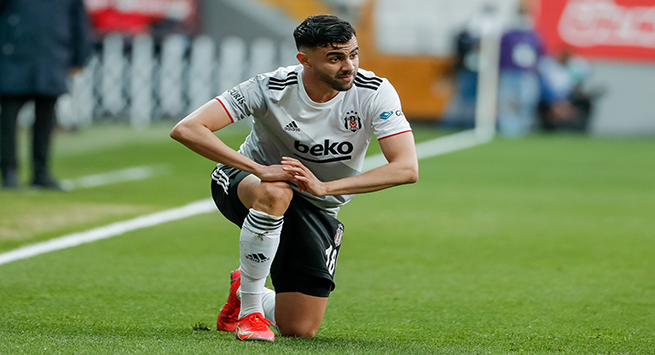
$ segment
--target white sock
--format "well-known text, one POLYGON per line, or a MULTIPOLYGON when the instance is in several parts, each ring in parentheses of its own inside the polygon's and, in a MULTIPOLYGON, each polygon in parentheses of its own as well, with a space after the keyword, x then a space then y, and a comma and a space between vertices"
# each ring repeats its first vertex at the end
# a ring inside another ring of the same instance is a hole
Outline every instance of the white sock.
POLYGON ((262 296, 262 306, 264 313, 264 317, 274 323, 276 322, 275 317, 275 310, 276 292, 268 288, 264 288, 264 292, 262 296))
POLYGON ((241 286, 241 308, 239 318, 258 312, 263 314, 262 299, 265 287, 266 278, 270 272, 270 268, 278 246, 283 223, 283 217, 276 217, 260 211, 251 209, 241 228, 240 242, 241 286))
MULTIPOLYGON (((276 295, 275 291, 265 287, 263 291, 261 305, 262 303, 263 313, 264 317, 274 323, 275 323, 275 307, 276 295)), ((236 293, 239 300, 242 300, 242 296, 241 287, 239 287, 236 293)))

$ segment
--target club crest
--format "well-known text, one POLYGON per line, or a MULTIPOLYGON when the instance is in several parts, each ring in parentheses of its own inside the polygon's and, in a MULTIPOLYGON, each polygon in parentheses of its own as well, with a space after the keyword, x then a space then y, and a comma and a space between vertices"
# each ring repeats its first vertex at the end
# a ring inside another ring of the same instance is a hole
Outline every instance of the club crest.
POLYGON ((340 246, 341 244, 344 231, 344 227, 343 224, 339 224, 334 240, 335 242, 335 246, 340 246))
POLYGON ((349 111, 344 118, 344 127, 352 132, 357 132, 362 126, 361 119, 355 111, 349 111))

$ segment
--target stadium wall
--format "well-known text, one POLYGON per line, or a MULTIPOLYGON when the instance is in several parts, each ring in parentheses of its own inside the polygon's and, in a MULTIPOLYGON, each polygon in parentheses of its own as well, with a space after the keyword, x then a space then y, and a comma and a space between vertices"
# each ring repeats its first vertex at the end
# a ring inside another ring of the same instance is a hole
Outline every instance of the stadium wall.
POLYGON ((593 84, 605 86, 605 92, 597 102, 591 125, 591 133, 599 135, 655 135, 655 100, 653 100, 653 91, 655 80, 655 65, 648 63, 628 63, 601 61, 591 62, 593 74, 593 84))
POLYGON ((228 36, 236 36, 250 42, 257 38, 264 36, 276 41, 285 42, 292 42, 291 35, 296 25, 292 20, 278 9, 263 4, 255 0, 200 0, 199 5, 203 30, 207 34, 218 41, 228 36))

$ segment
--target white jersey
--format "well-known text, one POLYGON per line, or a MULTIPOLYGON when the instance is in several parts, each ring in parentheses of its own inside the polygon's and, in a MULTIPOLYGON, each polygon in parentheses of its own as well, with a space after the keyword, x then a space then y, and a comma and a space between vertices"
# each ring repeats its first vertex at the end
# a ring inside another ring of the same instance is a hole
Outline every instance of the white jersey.
MULTIPOLYGON (((337 96, 325 103, 313 102, 306 92, 302 81, 303 65, 279 68, 275 71, 257 76, 225 92, 216 98, 225 108, 233 122, 253 116, 253 129, 239 149, 240 153, 258 163, 265 165, 280 164, 283 156, 293 157, 300 160, 320 181, 331 181, 360 174, 372 133, 378 140, 412 130, 403 113, 398 95, 387 79, 377 77, 371 72, 359 68, 351 90, 339 92, 337 96)), ((338 208, 348 202, 354 195, 338 195, 317 197, 304 191, 303 196, 317 206, 336 214, 338 208)), ((297 186, 292 182, 292 187, 297 191, 297 186)))

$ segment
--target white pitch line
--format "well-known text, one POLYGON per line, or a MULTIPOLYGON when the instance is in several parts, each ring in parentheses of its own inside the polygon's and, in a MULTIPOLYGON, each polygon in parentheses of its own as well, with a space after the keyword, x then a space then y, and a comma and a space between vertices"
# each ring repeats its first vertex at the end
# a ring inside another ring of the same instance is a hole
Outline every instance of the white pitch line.
POLYGON ((114 223, 101 227, 82 232, 70 234, 43 242, 38 243, 19 248, 2 254, 0 254, 0 265, 14 261, 27 258, 46 253, 100 240, 105 239, 139 229, 155 226, 166 222, 173 221, 205 213, 216 211, 216 208, 212 199, 204 199, 184 206, 150 214, 138 217, 128 220, 114 223))
MULTIPOLYGON (((416 144, 417 155, 419 160, 422 159, 445 154, 473 147, 491 141, 491 136, 482 137, 479 133, 474 130, 467 130, 446 136, 423 142, 416 144)), ((367 171, 380 166, 386 163, 386 159, 382 153, 365 158, 363 170, 367 171)))
POLYGON ((71 180, 67 180, 61 181, 65 188, 70 190, 75 189, 91 188, 100 186, 129 181, 142 180, 159 175, 165 175, 170 170, 168 165, 155 165, 153 166, 142 166, 132 167, 120 170, 86 176, 71 180))
MULTIPOLYGON (((213 212, 217 210, 212 199, 210 198, 194 202, 184 206, 150 214, 119 222, 82 232, 70 234, 43 242, 33 244, 0 254, 0 265, 50 252, 121 235, 128 232, 198 215, 213 212)), ((417 152, 419 159, 426 158, 472 147, 488 142, 490 139, 481 139, 471 130, 417 144, 417 152)), ((365 158, 364 171, 383 165, 386 161, 382 153, 365 158)))

